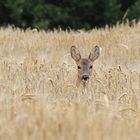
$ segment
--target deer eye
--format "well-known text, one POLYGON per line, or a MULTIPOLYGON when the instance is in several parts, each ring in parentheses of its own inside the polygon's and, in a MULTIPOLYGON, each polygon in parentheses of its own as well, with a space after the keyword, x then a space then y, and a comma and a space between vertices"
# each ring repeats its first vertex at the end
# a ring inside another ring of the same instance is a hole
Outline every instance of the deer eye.
POLYGON ((88 68, 92 69, 94 67, 92 65, 88 68))
POLYGON ((78 69, 81 69, 80 65, 79 67, 78 65, 78 69))

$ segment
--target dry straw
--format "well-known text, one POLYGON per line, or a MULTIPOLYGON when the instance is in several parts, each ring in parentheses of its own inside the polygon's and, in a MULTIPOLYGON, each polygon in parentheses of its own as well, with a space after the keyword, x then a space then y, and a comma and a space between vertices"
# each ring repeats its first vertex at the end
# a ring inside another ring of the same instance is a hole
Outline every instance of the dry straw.
POLYGON ((34 139, 55 140, 107 140, 125 140, 140 139, 139 129, 140 131, 140 22, 130 27, 127 25, 117 25, 111 28, 107 27, 104 29, 94 29, 89 32, 81 31, 56 31, 49 32, 33 30, 29 29, 25 31, 19 29, 15 29, 11 27, 0 29, 0 138, 5 140, 14 139, 20 140, 24 139, 36 140, 34 139), (87 55, 93 46, 99 45, 102 49, 100 58, 94 63, 93 67, 94 71, 85 95, 82 87, 76 88, 77 67, 69 54, 71 45, 75 45, 81 50, 82 56, 87 55))

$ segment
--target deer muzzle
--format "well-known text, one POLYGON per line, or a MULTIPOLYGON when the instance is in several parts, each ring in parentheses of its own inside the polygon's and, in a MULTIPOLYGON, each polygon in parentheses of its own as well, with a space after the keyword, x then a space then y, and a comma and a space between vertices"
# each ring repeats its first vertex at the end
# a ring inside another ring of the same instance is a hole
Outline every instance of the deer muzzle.
POLYGON ((89 79, 89 75, 83 75, 82 78, 82 80, 87 81, 89 79))

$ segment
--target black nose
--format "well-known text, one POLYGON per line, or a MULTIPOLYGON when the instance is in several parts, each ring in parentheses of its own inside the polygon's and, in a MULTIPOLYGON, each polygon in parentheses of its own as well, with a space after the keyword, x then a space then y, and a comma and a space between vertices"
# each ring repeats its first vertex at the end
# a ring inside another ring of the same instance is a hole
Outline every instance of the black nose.
POLYGON ((83 74, 82 79, 86 81, 87 79, 88 81, 89 77, 88 75, 84 75, 83 74))

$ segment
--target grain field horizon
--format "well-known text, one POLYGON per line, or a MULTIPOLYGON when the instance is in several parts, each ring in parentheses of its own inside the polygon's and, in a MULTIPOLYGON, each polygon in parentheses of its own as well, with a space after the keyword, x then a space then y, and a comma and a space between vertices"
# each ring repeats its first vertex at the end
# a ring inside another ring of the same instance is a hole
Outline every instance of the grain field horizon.
POLYGON ((117 25, 110 28, 106 26, 104 29, 95 29, 88 31, 81 30, 75 31, 72 30, 68 31, 59 30, 49 31, 39 31, 35 29, 27 29, 26 31, 16 28, 10 27, 4 28, 0 28, 0 140, 8 140, 12 139, 17 140, 98 140, 140 140, 140 134, 139 132, 140 128, 140 22, 130 27, 128 24, 117 25), (100 57, 95 62, 93 65, 93 73, 90 79, 89 86, 85 93, 81 85, 78 89, 76 86, 77 72, 77 67, 70 55, 70 47, 73 45, 77 46, 83 57, 87 57, 92 47, 99 45, 102 49, 100 57), (107 103, 104 95, 107 95, 109 101, 107 103))

